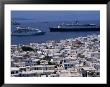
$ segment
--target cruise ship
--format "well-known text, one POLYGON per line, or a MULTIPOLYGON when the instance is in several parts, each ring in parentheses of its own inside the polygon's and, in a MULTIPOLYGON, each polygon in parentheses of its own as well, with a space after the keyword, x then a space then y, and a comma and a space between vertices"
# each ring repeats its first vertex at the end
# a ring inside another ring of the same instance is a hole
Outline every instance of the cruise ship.
POLYGON ((73 24, 65 24, 63 23, 61 24, 56 27, 49 27, 51 33, 52 32, 60 32, 71 31, 69 32, 74 31, 100 31, 100 26, 95 24, 79 24, 78 21, 74 21, 76 22, 73 24))
POLYGON ((11 31, 11 35, 16 36, 22 36, 35 35, 44 35, 46 33, 36 28, 28 27, 23 27, 25 28, 20 27, 16 27, 16 30, 12 32, 11 31))

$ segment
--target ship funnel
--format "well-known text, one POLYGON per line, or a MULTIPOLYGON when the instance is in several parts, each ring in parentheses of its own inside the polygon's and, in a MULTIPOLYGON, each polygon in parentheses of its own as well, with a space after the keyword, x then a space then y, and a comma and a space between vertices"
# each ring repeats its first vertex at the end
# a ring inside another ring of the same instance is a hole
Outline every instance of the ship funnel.
POLYGON ((18 27, 20 26, 16 27, 17 31, 20 27, 18 27))

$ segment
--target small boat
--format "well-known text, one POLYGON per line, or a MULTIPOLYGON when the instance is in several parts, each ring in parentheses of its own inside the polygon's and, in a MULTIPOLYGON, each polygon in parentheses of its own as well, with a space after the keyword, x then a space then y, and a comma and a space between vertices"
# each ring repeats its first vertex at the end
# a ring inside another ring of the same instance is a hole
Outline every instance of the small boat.
POLYGON ((15 21, 11 21, 11 24, 14 25, 19 25, 21 24, 15 21))
POLYGON ((36 35, 44 35, 46 33, 36 28, 28 27, 23 27, 25 28, 20 27, 16 27, 16 30, 11 33, 11 35, 16 36, 23 36, 36 35))

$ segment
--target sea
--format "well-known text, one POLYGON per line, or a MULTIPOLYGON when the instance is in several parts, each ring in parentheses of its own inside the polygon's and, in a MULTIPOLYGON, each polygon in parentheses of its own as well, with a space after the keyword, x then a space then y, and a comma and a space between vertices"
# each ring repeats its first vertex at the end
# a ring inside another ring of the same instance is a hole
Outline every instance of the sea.
MULTIPOLYGON (((36 20, 14 20, 19 23, 21 24, 19 25, 12 25, 11 27, 11 31, 17 30, 16 29, 17 26, 24 27, 31 27, 40 29, 42 31, 47 32, 43 35, 29 36, 11 36, 11 44, 13 45, 17 45, 22 44, 27 45, 31 43, 44 43, 50 40, 62 40, 72 38, 74 38, 82 36, 93 35, 93 34, 98 35, 100 34, 100 31, 92 31, 84 32, 86 31, 82 32, 84 31, 76 32, 51 32, 49 31, 49 27, 54 27, 59 25, 57 24, 61 24, 63 23, 67 24, 71 24, 74 22, 72 21, 46 21, 42 22, 41 20, 41 22, 36 20)), ((84 24, 90 24, 88 23, 100 25, 100 21, 96 20, 91 20, 87 21, 81 20, 83 21, 79 21, 79 23, 84 24)))

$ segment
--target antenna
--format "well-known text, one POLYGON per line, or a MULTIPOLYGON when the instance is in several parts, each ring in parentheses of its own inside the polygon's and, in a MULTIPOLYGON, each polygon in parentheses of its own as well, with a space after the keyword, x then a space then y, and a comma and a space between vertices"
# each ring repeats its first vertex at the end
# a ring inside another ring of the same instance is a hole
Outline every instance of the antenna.
POLYGON ((78 24, 79 21, 76 19, 75 20, 75 24, 78 24))

